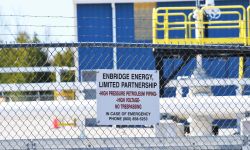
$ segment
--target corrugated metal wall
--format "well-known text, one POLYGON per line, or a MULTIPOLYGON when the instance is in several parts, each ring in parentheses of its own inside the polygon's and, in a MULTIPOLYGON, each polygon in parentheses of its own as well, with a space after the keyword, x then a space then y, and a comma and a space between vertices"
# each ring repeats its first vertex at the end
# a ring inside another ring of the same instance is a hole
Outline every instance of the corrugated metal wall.
MULTIPOLYGON (((109 4, 85 4, 83 5, 77 5, 77 21, 78 41, 81 42, 112 42, 112 14, 111 5, 109 4)), ((99 69, 103 68, 107 69, 111 69, 113 66, 112 60, 113 56, 112 48, 107 49, 95 48, 88 49, 86 48, 80 48, 79 51, 79 71, 83 70, 87 70, 99 68, 99 69)))
MULTIPOLYGON (((85 42, 87 41, 112 42, 112 9, 110 4, 77 4, 78 41, 85 42)), ((125 4, 116 4, 116 17, 117 25, 116 29, 117 35, 117 42, 151 42, 151 40, 136 40, 135 35, 135 28, 134 13, 136 8, 133 3, 127 3, 125 4)), ((117 49, 117 69, 154 69, 154 58, 151 49, 117 49)), ((98 48, 92 49, 85 49, 81 48, 79 51, 79 58, 80 70, 85 69, 89 69, 112 68, 112 49, 102 49, 98 48), (103 63, 96 63, 101 59, 103 63)), ((236 78, 238 75, 238 58, 227 58, 223 59, 213 58, 203 60, 204 67, 207 71, 208 75, 215 78, 236 78)), ((181 60, 175 59, 166 59, 164 66, 164 74, 166 78, 170 73, 175 68, 180 64, 181 60)), ((213 93, 216 95, 234 95, 236 86, 221 87, 213 87, 213 93)), ((168 7, 185 6, 194 6, 195 2, 163 2, 157 3, 157 7, 168 6, 168 7)), ((245 0, 224 0, 222 1, 216 1, 216 5, 244 5, 246 8, 250 3, 245 0)), ((219 35, 230 36, 234 36, 238 34, 238 30, 231 30, 229 33, 228 30, 220 30, 218 31, 214 30, 209 32, 209 36, 214 37, 218 37, 219 35)), ((196 65, 195 60, 193 60, 180 71, 178 75, 191 75, 196 65)), ((182 30, 170 33, 171 38, 177 38, 183 36, 182 30)), ((165 96, 169 97, 175 95, 175 89, 165 89, 165 96)), ((250 76, 250 70, 247 68, 245 76, 250 76)), ((249 94, 250 88, 247 86, 245 92, 249 94)), ((250 65, 250 61, 248 59, 246 65, 250 65)), ((150 5, 145 4, 145 10, 150 5)), ((185 90, 185 94, 189 91, 185 90)), ((140 5, 139 8, 144 5, 140 5)), ((229 19, 225 17, 224 19, 229 19)), ((137 25, 136 27, 141 27, 137 25)))

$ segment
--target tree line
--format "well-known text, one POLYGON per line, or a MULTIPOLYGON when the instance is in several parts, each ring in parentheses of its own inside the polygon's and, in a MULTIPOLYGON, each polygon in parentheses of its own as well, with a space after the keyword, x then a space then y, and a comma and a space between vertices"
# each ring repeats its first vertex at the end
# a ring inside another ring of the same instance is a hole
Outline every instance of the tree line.
MULTIPOLYGON (((63 66, 74 67, 74 56, 73 52, 69 47, 53 55, 54 56, 50 59, 48 54, 50 49, 46 48, 34 47, 30 47, 28 48, 6 48, 0 49, 0 67, 40 67, 59 66, 63 66)), ((0 73, 0 84, 7 83, 34 83, 51 82, 55 82, 55 73, 49 73, 41 72, 39 73, 0 73)), ((20 32, 15 39, 15 43, 39 43, 40 41, 36 33, 31 38, 26 32, 20 32)), ((61 73, 61 80, 64 82, 70 81, 74 81, 75 76, 73 71, 69 72, 61 73)), ((25 92, 15 92, 15 95, 21 95, 25 92)), ((34 94, 32 91, 24 94, 34 94)), ((9 93, 3 93, 8 94, 9 93)))

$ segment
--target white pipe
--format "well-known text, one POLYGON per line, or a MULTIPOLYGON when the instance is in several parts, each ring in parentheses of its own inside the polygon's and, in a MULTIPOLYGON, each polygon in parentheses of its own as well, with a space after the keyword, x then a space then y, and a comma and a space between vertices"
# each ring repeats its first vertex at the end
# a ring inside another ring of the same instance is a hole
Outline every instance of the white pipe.
MULTIPOLYGON (((112 9, 112 33, 113 43, 116 43, 117 42, 116 27, 116 7, 114 1, 111 5, 112 9)), ((117 48, 115 47, 113 47, 113 69, 116 70, 117 68, 117 48)))
MULTIPOLYGON (((196 96, 196 97, 172 98, 166 98, 160 99, 160 113, 167 113, 184 119, 191 118, 190 126, 191 136, 199 136, 212 135, 212 123, 213 119, 230 119, 243 118, 245 113, 250 110, 250 96, 196 96)), ((73 118, 78 118, 80 122, 87 118, 96 118, 96 100, 77 100, 73 101, 44 101, 22 102, 5 102, 1 103, 0 108, 0 122, 8 122, 13 121, 15 122, 35 120, 39 122, 39 120, 48 121, 48 124, 50 124, 54 118, 61 118, 65 120, 69 120, 73 118)))
MULTIPOLYGON (((245 112, 250 111, 250 96, 198 96, 194 97, 172 98, 164 98, 160 99, 160 113, 166 113, 177 116, 181 118, 198 117, 202 116, 209 117, 213 119, 231 119, 242 118, 245 112)), ((87 115, 84 117, 96 117, 96 100, 74 100, 72 101, 49 101, 15 102, 2 102, 0 106, 0 118, 8 118, 10 119, 22 117, 29 117, 39 115, 39 116, 64 115, 68 116, 73 115, 87 115), (22 115, 25 114, 25 116, 22 115)))
POLYGON ((200 0, 196 0, 196 6, 197 8, 200 7, 200 0))
POLYGON ((212 123, 213 119, 242 119, 245 113, 250 110, 250 96, 187 96, 189 97, 177 98, 165 98, 160 100, 161 108, 161 113, 165 111, 165 113, 171 114, 178 117, 190 120, 190 136, 208 136, 212 135, 213 130, 212 129, 212 123))
POLYGON ((208 6, 214 6, 215 4, 214 0, 206 0, 205 5, 208 6))
POLYGON ((179 117, 179 118, 200 117, 209 117, 213 119, 231 119, 242 118, 245 112, 250 111, 250 96, 194 96, 194 97, 172 98, 164 98, 160 99, 160 112, 163 113, 168 113, 179 117))
POLYGON ((51 120, 56 117, 62 118, 65 119, 71 119, 75 117, 80 118, 91 118, 96 117, 96 101, 90 100, 79 100, 75 101, 71 100, 73 101, 43 101, 21 102, 5 102, 1 103, 0 108, 0 121, 13 120, 28 120, 31 118, 33 118, 38 121, 42 119, 46 120, 51 120))
POLYGON ((239 87, 241 85, 250 85, 250 79, 248 78, 238 79, 240 78, 218 78, 204 79, 187 78, 183 79, 172 80, 165 86, 166 88, 171 87, 187 87, 194 86, 192 87, 198 86, 196 87, 203 86, 226 86, 235 85, 239 87))

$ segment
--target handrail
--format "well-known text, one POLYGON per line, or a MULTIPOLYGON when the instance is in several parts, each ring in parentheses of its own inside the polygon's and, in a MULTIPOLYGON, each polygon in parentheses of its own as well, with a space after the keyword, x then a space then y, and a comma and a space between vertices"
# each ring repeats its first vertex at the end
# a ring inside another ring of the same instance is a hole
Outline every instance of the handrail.
POLYGON ((247 20, 248 26, 247 24, 247 29, 248 39, 250 36, 250 29, 249 31, 250 25, 250 6, 248 6, 247 9, 247 20))
MULTIPOLYGON (((187 18, 186 14, 184 13, 169 13, 168 16, 184 16, 182 17, 187 18)), ((167 15, 164 13, 160 13, 156 15, 158 16, 156 17, 162 17, 160 16, 164 17, 167 15)), ((164 25, 164 22, 159 22, 157 18, 156 23, 159 25, 164 25)))
MULTIPOLYGON (((242 18, 242 16, 240 12, 236 11, 228 11, 224 12, 221 12, 221 15, 238 15, 239 20, 238 21, 234 20, 237 21, 234 23, 239 23, 242 18)), ((222 29, 224 28, 225 30, 225 26, 208 26, 208 29, 222 29)), ((189 25, 189 29, 188 33, 189 31, 189 36, 187 37, 191 37, 191 30, 194 29, 195 29, 195 27, 191 27, 192 24, 195 24, 195 22, 191 22, 189 25)), ((238 28, 239 30, 240 26, 238 25, 236 26, 227 26, 227 28, 233 28, 231 29, 235 28, 233 29, 237 28, 236 29, 238 28)), ((189 14, 188 16, 188 20, 190 23, 191 19, 191 18, 193 14, 193 12, 189 14)), ((223 22, 224 23, 220 23, 213 21, 214 25, 215 23, 218 24, 227 24, 223 22)), ((207 24, 210 22, 204 22, 204 24, 208 23, 207 24)))
MULTIPOLYGON (((168 22, 168 19, 167 17, 170 16, 170 17, 173 16, 182 16, 184 18, 184 22, 188 21, 187 20, 187 15, 184 13, 160 13, 155 16, 160 17, 162 16, 164 20, 163 22, 159 22, 157 18, 156 20, 156 24, 159 25, 163 25, 163 29, 162 29, 165 33, 167 35, 168 33, 167 32, 171 30, 183 30, 185 31, 185 35, 186 35, 187 35, 188 29, 186 24, 179 24, 181 25, 185 25, 182 27, 171 27, 167 26, 172 24, 168 22), (166 17, 167 19, 165 19, 166 17)), ((161 28, 156 29, 159 31, 160 29, 161 31, 161 28)), ((185 36, 185 38, 188 37, 186 36, 185 36)))
MULTIPOLYGON (((247 43, 246 24, 246 10, 244 6, 240 5, 233 5, 229 6, 206 6, 201 9, 201 10, 205 11, 205 9, 217 8, 222 9, 241 9, 242 11, 242 15, 243 13, 242 17, 241 22, 239 26, 240 26, 239 31, 240 29, 240 38, 243 38, 243 43, 247 44, 245 43, 247 43)), ((240 21, 240 18, 239 19, 240 21)))
MULTIPOLYGON (((236 24, 240 22, 238 19, 237 21, 235 20, 231 21, 208 21, 210 22, 205 21, 201 24, 236 24)), ((185 24, 183 25, 188 24, 195 24, 195 22, 172 22, 168 24, 171 25, 182 25, 185 24)))
MULTIPOLYGON (((154 38, 156 39, 152 41, 157 41, 157 31, 163 31, 164 29, 164 39, 158 39, 160 40, 164 40, 168 45, 168 40, 170 40, 168 35, 169 33, 168 32, 172 30, 185 30, 185 39, 187 38, 191 38, 191 31, 195 28, 191 27, 198 22, 192 21, 191 22, 192 13, 191 13, 187 16, 185 12, 179 12, 182 11, 190 10, 192 11, 196 9, 196 7, 161 7, 155 9, 153 14, 155 21, 153 19, 154 29, 156 31, 153 31, 155 34, 154 38), (169 16, 184 16, 184 18, 183 22, 181 21, 169 21, 169 16), (164 18, 164 22, 159 22, 158 18, 159 16, 163 16, 164 18), (162 27, 158 27, 159 25, 164 26, 162 27), (171 10, 175 11, 173 14, 171 10), (169 27, 170 24, 173 27, 169 27)), ((224 9, 240 9, 239 11, 233 10, 235 11, 222 11, 221 14, 224 15, 236 15, 238 16, 238 20, 228 20, 220 21, 222 20, 214 21, 199 21, 200 25, 202 26, 206 24, 211 24, 216 26, 208 26, 208 29, 239 29, 239 37, 238 39, 243 43, 247 43, 246 21, 246 10, 244 6, 238 5, 233 5, 231 6, 206 6, 202 8, 201 8, 199 12, 203 12, 207 9, 217 8, 224 9), (241 13, 242 10, 242 15, 241 13)), ((248 14, 247 19, 250 20, 250 5, 247 10, 248 14)), ((250 29, 247 34, 250 35, 250 29)), ((250 26, 250 24, 248 21, 248 26, 250 26)), ((201 42, 196 41, 199 43, 201 42)), ((193 38, 192 41, 194 41, 193 38)))
POLYGON ((228 6, 206 6, 201 9, 203 11, 205 11, 205 9, 217 8, 224 9, 240 9, 244 12, 242 13, 243 15, 242 20, 245 20, 246 18, 246 10, 244 6, 240 5, 232 5, 228 6))
POLYGON ((156 8, 156 13, 158 13, 158 11, 162 11, 171 10, 194 10, 197 8, 195 7, 158 7, 160 8, 156 8))
POLYGON ((169 13, 170 10, 191 10, 191 11, 195 9, 197 7, 160 7, 153 10, 153 33, 152 31, 153 37, 153 43, 155 43, 157 39, 157 31, 164 31, 164 39, 168 39, 168 31, 171 30, 184 30, 185 32, 185 38, 187 38, 188 27, 187 24, 182 24, 185 26, 183 27, 175 27, 169 28, 168 25, 169 25, 168 18, 170 16, 183 16, 184 18, 184 22, 187 22, 187 17, 185 13, 181 12, 177 12, 169 13), (162 16, 166 18, 163 23, 159 22, 158 19, 159 16, 162 16), (163 28, 158 28, 157 26, 159 25, 163 25, 163 28), (158 12, 160 11, 166 11, 164 12, 158 12))

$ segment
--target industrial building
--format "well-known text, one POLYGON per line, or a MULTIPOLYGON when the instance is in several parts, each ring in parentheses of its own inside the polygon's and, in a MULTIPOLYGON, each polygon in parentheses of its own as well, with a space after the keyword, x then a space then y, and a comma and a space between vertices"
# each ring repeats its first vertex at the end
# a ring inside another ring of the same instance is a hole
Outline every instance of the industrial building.
MULTIPOLYGON (((92 1, 80 0, 75 0, 75 7, 77 19, 76 21, 77 27, 77 42, 126 42, 151 43, 153 38, 152 35, 152 14, 153 8, 166 7, 184 7, 191 6, 195 7, 195 0, 140 0, 136 1, 122 0, 96 0, 92 1)), ((100 48, 81 48, 78 50, 79 56, 79 73, 83 70, 100 69, 112 69, 113 67, 117 67, 117 69, 145 69, 150 70, 155 69, 154 56, 152 49, 116 49, 117 52, 113 58, 113 49, 109 48, 102 49, 100 48), (113 65, 113 59, 118 60, 113 65), (141 59, 134 59, 137 55, 141 59), (102 60, 102 63, 98 63, 98 60, 102 60)), ((203 58, 203 66, 209 76, 213 78, 237 78, 239 75, 239 59, 235 57, 228 58, 203 58)), ((230 44, 231 37, 237 37, 239 34, 239 29, 232 28, 226 29, 221 28, 219 29, 211 29, 208 33, 209 37, 229 37, 222 42, 228 42, 225 44, 230 44)), ((217 96, 230 95, 235 95, 236 86, 217 86, 212 88, 213 94, 217 96)), ((180 59, 164 59, 164 77, 168 77, 180 63, 180 59)), ((216 6, 222 6, 241 5, 246 8, 250 5, 248 0, 215 0, 216 6)), ((176 76, 190 76, 196 65, 195 59, 193 59, 185 66, 180 70, 176 76)), ((169 32, 169 38, 184 38, 184 31, 177 30, 169 32)), ((171 88, 165 88, 163 97, 171 97, 175 96, 175 89, 171 88)), ((237 15, 221 15, 220 20, 233 20, 237 19, 237 15)), ((250 71, 246 66, 244 76, 246 77, 250 76, 250 71)), ((249 86, 246 86, 244 90, 244 94, 250 94, 249 86)), ((250 61, 246 58, 245 62, 245 66, 249 65, 250 61)), ((174 17, 170 20, 180 19, 180 17, 174 17)), ((184 96, 188 93, 188 89, 185 89, 184 96)), ((192 36, 194 37, 194 31, 191 32, 192 36)), ((242 12, 239 8, 237 11, 242 12)), ((158 36, 162 36, 161 32, 158 36)), ((217 43, 214 39, 213 43, 217 43)), ((201 3, 205 3, 203 0, 201 3)))

